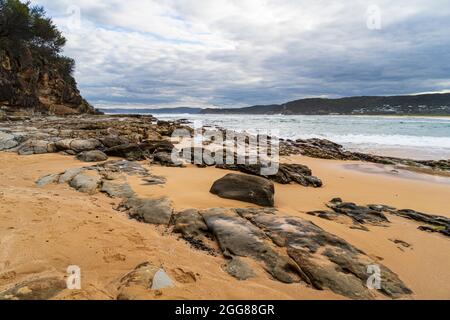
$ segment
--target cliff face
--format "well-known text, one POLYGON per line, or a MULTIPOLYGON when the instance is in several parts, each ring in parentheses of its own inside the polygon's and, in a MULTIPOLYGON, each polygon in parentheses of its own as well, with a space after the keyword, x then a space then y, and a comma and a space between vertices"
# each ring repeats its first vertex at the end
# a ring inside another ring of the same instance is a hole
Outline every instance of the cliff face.
POLYGON ((0 106, 9 111, 17 111, 36 112, 48 114, 62 115, 88 113, 93 114, 97 113, 95 109, 85 100, 81 96, 76 84, 75 79, 71 76, 59 69, 58 64, 35 54, 32 54, 30 50, 25 49, 19 54, 13 56, 5 50, 0 50, 0 106))

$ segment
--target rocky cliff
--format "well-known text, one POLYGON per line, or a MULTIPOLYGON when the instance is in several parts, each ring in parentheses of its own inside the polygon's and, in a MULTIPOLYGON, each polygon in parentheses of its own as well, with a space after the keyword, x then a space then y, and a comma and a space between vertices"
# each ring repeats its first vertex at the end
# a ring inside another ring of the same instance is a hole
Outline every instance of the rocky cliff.
POLYGON ((61 61, 53 61, 38 54, 33 54, 31 50, 24 49, 20 54, 12 54, 5 50, 0 50, 0 107, 7 111, 23 111, 27 112, 62 115, 73 114, 88 113, 93 114, 98 112, 85 100, 81 96, 74 78, 68 73, 63 70, 65 66, 61 64, 61 61))

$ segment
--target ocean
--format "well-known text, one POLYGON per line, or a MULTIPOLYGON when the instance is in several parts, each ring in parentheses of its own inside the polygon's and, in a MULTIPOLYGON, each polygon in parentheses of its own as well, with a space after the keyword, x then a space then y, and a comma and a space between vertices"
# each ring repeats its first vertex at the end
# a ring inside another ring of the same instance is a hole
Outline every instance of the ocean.
POLYGON ((341 144, 349 150, 371 153, 388 156, 406 157, 416 159, 450 159, 450 118, 440 117, 406 117, 384 116, 353 116, 333 115, 321 116, 299 115, 292 116, 276 115, 211 115, 189 114, 156 114, 157 118, 162 120, 185 119, 210 126, 217 126, 238 131, 271 130, 276 129, 280 137, 287 139, 310 138, 323 138, 341 144))

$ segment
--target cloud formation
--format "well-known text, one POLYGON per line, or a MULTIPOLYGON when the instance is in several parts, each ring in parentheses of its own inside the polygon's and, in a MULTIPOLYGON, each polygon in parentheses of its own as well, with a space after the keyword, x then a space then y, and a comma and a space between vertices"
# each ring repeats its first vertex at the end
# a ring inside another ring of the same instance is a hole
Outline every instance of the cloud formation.
POLYGON ((126 1, 112 0, 35 0, 31 2, 44 6, 68 39, 65 53, 77 61, 76 78, 83 95, 96 106, 162 106, 237 107, 258 104, 279 103, 304 97, 319 96, 381 95, 450 90, 450 7, 447 0, 350 1, 300 0, 130 0, 126 1), (380 17, 373 8, 380 10, 380 17))

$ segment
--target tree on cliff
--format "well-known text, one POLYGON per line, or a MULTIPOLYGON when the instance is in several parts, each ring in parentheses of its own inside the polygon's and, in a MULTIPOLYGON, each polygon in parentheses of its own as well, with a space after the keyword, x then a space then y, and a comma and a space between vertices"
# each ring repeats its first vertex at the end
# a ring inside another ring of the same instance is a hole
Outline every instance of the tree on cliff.
POLYGON ((13 56, 21 55, 27 49, 31 51, 33 55, 40 56, 55 63, 60 71, 66 75, 71 75, 74 69, 74 60, 60 54, 66 42, 64 37, 54 24, 51 19, 45 16, 45 10, 40 6, 32 6, 29 1, 23 3, 18 0, 0 0, 0 49, 8 52, 13 56))
POLYGON ((75 64, 73 59, 61 55, 66 40, 51 19, 47 17, 43 7, 32 5, 29 1, 23 2, 16 0, 0 0, 0 107, 15 110, 24 110, 55 114, 93 113, 97 112, 87 101, 83 99, 77 87, 73 74, 75 64))

